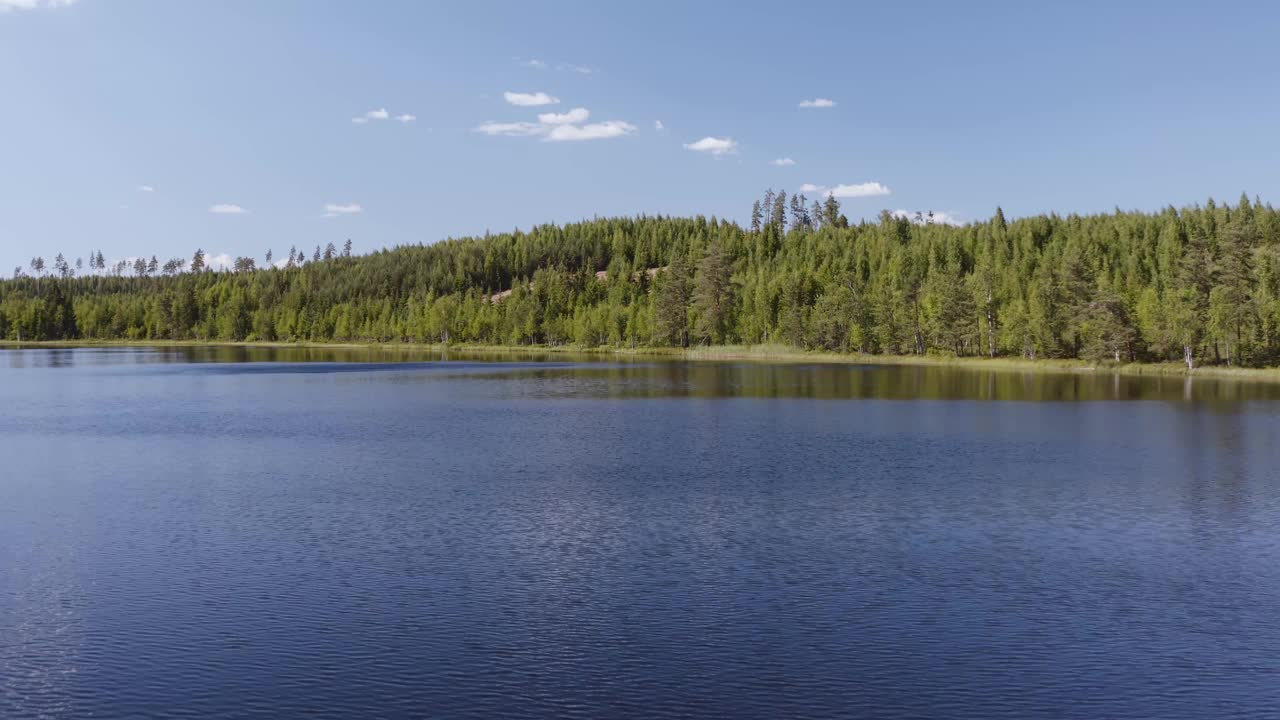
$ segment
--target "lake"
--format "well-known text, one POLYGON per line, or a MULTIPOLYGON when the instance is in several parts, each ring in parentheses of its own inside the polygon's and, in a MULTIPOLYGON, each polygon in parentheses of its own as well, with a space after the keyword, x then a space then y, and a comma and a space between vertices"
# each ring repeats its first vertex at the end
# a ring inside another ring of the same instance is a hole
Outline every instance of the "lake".
POLYGON ((1211 718, 1280 716, 1280 386, 1219 380, 989 372, 962 368, 577 359, 567 356, 441 357, 388 350, 198 348, 0 350, 0 717, 837 718, 1211 718))

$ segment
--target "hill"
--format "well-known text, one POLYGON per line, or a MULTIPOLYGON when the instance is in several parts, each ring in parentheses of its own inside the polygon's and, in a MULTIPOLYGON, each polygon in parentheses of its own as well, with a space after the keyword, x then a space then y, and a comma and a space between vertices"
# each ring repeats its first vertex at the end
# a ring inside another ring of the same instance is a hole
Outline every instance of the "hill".
POLYGON ((1008 222, 999 210, 991 219, 957 226, 882 213, 877 221, 849 225, 834 202, 810 208, 771 193, 756 207, 750 228, 712 218, 643 217, 604 219, 399 248, 358 256, 329 247, 306 258, 292 250, 284 267, 257 269, 253 260, 241 257, 232 271, 203 271, 203 252, 188 267, 182 260, 139 262, 106 270, 97 252, 86 275, 59 255, 51 272, 33 260, 33 270, 0 282, 0 338, 15 340, 121 339, 126 340, 449 342, 521 345, 648 346, 771 342, 841 352, 1146 360, 1260 366, 1280 365, 1280 213, 1243 195, 1237 203, 1082 216, 1041 215, 1008 222))

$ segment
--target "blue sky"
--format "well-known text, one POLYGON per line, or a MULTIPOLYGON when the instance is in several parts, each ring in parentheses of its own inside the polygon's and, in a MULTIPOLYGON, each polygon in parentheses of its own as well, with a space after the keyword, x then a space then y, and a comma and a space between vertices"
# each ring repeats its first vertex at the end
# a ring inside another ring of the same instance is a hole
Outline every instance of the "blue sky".
POLYGON ((706 214, 743 220, 763 189, 838 188, 850 218, 875 216, 880 210, 939 210, 961 220, 986 217, 1000 204, 1011 215, 1145 209, 1255 193, 1274 203, 1280 194, 1280 4, 1074 3, 577 3, 84 0, 0 0, 0 267, 5 276, 37 254, 186 257, 198 246, 214 254, 262 256, 352 238, 357 251, 601 215, 706 214), (831 107, 799 107, 822 98, 831 107))

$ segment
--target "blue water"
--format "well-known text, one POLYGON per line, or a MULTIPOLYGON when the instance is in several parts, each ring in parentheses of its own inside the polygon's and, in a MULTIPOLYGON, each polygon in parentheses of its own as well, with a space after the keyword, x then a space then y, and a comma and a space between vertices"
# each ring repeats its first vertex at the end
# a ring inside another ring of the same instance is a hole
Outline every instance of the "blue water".
POLYGON ((0 717, 883 718, 1280 718, 1280 398, 1273 386, 1197 380, 1003 374, 936 368, 525 359, 514 363, 368 352, 187 350, 0 350, 0 717))

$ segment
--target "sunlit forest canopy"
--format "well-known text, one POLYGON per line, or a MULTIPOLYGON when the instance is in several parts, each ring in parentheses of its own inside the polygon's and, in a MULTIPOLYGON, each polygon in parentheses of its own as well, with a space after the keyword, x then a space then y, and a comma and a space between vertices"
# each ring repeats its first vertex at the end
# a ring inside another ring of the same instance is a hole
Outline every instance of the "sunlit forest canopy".
POLYGON ((1205 363, 1256 366, 1280 365, 1280 215, 1257 198, 1150 212, 1037 216, 1008 221, 998 209, 990 219, 958 225, 883 212, 876 221, 849 223, 834 197, 815 203, 771 191, 754 205, 748 227, 714 218, 642 217, 602 219, 390 249, 362 255, 332 245, 309 252, 290 248, 287 257, 238 258, 229 269, 209 270, 203 252, 162 262, 153 256, 108 264, 98 251, 73 260, 60 253, 49 263, 41 256, 0 283, 0 337, 9 340, 142 340, 403 342, 640 347, 767 343, 845 352, 1205 363))

